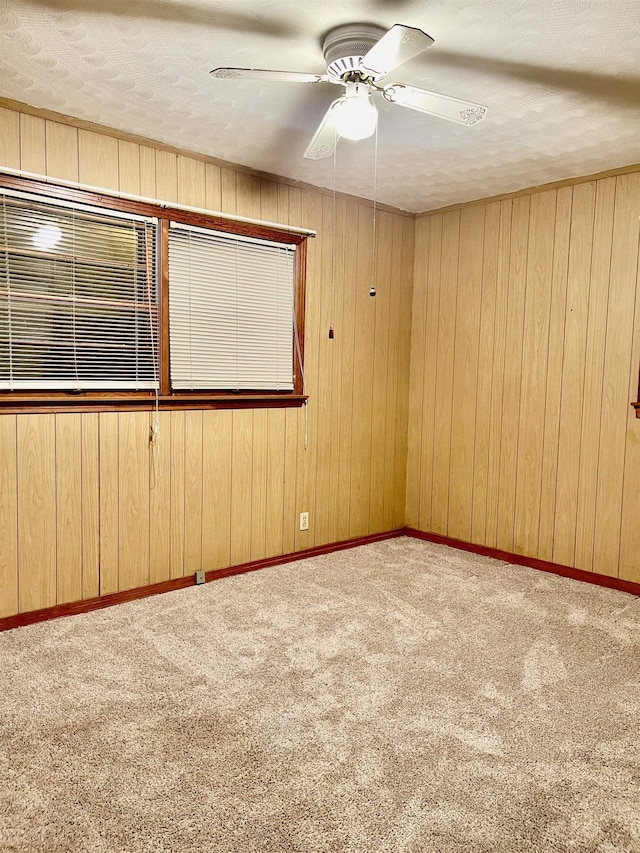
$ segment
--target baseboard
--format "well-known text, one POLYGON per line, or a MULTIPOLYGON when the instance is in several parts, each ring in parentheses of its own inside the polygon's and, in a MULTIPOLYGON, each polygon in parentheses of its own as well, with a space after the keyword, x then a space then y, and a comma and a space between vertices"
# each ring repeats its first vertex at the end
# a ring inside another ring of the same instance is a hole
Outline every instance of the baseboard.
POLYGON ((408 536, 494 558, 502 561, 527 567, 585 582, 626 592, 640 597, 640 583, 625 580, 593 572, 582 570, 567 566, 472 543, 432 533, 423 532, 413 528, 408 527, 402 532, 408 536))
MULTIPOLYGON (((52 619, 79 614, 150 596, 185 588, 195 584, 195 574, 133 589, 107 594, 89 599, 72 602, 0 618, 0 632, 52 619)), ((326 554, 404 535, 405 528, 331 543, 220 569, 207 571, 205 575, 206 583, 231 576, 326 554)))

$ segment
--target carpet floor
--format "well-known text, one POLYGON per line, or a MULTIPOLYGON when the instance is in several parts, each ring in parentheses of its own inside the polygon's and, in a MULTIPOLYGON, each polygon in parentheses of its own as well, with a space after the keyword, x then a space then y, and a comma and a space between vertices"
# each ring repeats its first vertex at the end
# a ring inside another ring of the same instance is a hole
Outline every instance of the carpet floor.
POLYGON ((194 853, 428 851, 444 853, 568 851, 603 853, 640 852, 640 600, 632 596, 403 537, 0 634, 0 852, 5 853, 194 853))

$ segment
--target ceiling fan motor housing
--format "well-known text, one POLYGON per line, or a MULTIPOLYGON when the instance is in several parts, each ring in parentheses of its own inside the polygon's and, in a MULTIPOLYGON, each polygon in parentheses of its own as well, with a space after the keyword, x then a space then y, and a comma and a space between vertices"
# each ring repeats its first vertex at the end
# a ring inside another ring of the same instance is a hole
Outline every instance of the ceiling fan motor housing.
POLYGON ((376 42, 384 35, 385 30, 375 25, 365 24, 348 24, 333 29, 326 34, 323 41, 323 52, 327 65, 327 74, 335 82, 342 81, 345 76, 355 72, 359 72, 359 66, 362 59, 376 42))

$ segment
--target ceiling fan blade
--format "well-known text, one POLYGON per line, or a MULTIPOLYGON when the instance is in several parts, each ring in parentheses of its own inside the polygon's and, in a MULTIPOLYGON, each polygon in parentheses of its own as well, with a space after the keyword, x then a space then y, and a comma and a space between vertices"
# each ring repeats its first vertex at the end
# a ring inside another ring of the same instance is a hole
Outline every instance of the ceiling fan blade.
POLYGON ((248 79, 257 79, 268 80, 276 82, 288 82, 312 84, 322 82, 327 82, 329 78, 325 75, 275 70, 225 67, 213 69, 210 73, 213 77, 225 79, 233 78, 248 79))
POLYGON ((333 153, 339 138, 335 125, 335 107, 345 99, 341 97, 335 100, 329 107, 308 146, 304 154, 304 158, 315 160, 330 157, 333 153))
POLYGON ((218 9, 208 11, 200 5, 186 0, 137 0, 61 0, 34 0, 39 7, 62 13, 69 12, 127 17, 132 19, 140 18, 184 24, 193 24, 246 32, 252 32, 271 35, 291 34, 291 27, 282 25, 278 22, 261 17, 218 9))
POLYGON ((421 53, 433 44, 434 39, 419 29, 407 26, 396 24, 389 29, 361 60, 360 70, 375 80, 379 80, 385 77, 393 70, 421 53))
POLYGON ((558 90, 571 91, 593 99, 626 107, 640 107, 640 76, 636 74, 607 74, 594 71, 539 65, 490 57, 471 55, 453 51, 437 49, 430 53, 429 60, 430 66, 452 67, 478 73, 518 80, 558 90))
POLYGON ((437 93, 402 84, 392 84, 383 90, 383 97, 392 103, 397 104, 444 119, 467 125, 472 125, 486 118, 487 110, 485 106, 437 93))

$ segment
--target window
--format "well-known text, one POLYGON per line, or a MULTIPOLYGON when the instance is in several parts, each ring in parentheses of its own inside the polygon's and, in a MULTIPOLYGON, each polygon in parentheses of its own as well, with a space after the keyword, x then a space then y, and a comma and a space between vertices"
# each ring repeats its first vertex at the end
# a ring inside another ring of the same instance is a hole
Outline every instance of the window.
POLYGON ((293 390, 292 360, 295 328, 292 324, 294 313, 294 244, 275 243, 232 235, 172 222, 169 233, 169 264, 170 376, 172 389, 205 389, 214 387, 232 390, 293 390))
POLYGON ((303 401, 302 372, 304 302, 305 235, 251 223, 131 201, 5 176, 0 179, 0 406, 4 410, 85 408, 151 408, 157 400, 165 407, 201 408, 209 406, 299 405, 303 401))

